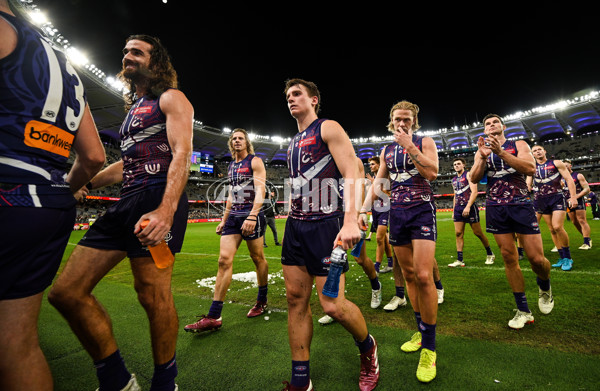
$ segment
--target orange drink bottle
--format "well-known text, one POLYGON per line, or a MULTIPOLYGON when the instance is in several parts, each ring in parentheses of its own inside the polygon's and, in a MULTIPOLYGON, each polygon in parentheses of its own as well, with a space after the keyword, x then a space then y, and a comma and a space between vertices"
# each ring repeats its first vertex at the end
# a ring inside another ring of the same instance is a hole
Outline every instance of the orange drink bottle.
MULTIPOLYGON (((168 245, 164 239, 156 246, 147 246, 155 263, 158 268, 163 269, 168 267, 174 263, 174 257, 168 245)), ((141 224, 141 228, 144 229, 148 224, 150 220, 144 220, 141 224)))

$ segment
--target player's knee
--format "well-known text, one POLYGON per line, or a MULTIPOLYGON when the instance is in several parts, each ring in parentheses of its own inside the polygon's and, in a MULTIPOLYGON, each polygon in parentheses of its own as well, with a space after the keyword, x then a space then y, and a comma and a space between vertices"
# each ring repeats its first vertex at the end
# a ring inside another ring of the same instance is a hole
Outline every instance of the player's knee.
POLYGON ((228 269, 232 268, 233 258, 228 256, 220 255, 218 261, 218 265, 219 269, 228 269))
POLYGON ((18 330, 13 330, 14 332, 10 330, 3 330, 2 335, 0 335, 0 346, 2 346, 3 354, 0 355, 0 368, 14 365, 16 359, 28 356, 33 352, 39 349, 39 343, 37 331, 37 327, 32 330, 23 330, 20 326, 18 330))
POLYGON ((533 270, 539 270, 544 269, 545 265, 549 264, 549 262, 542 252, 538 253, 529 255, 528 253, 528 258, 533 270))
POLYGON ((502 247, 500 250, 502 256, 505 261, 506 262, 510 262, 514 260, 518 260, 518 253, 516 249, 517 248, 512 248, 502 247))
POLYGON ((171 299, 171 294, 169 289, 159 287, 152 284, 143 284, 136 283, 134 286, 137 296, 139 302, 146 311, 162 308, 170 303, 171 299))
POLYGON ((262 264, 266 264, 267 262, 264 256, 265 255, 257 254, 251 254, 251 258, 254 264, 257 265, 262 264))
POLYGON ((432 272, 428 270, 421 270, 416 273, 415 274, 415 280, 419 286, 423 286, 427 285, 430 281, 433 281, 432 274, 432 272))
POLYGON ((54 285, 50 290, 47 295, 47 299, 51 305, 61 312, 66 310, 78 308, 81 303, 81 300, 79 296, 75 291, 65 287, 58 285, 54 285))
POLYGON ((458 238, 462 238, 464 235, 465 234, 461 231, 455 231, 455 237, 458 238))
POLYGON ((324 313, 337 320, 339 317, 340 312, 338 307, 334 302, 328 301, 322 301, 321 303, 324 313))

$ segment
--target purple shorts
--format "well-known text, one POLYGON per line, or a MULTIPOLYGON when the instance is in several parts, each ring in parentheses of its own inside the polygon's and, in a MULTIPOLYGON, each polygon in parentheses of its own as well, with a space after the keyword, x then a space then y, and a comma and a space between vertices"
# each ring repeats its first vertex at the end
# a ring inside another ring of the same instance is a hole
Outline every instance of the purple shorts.
POLYGON ((473 204, 470 209, 469 215, 466 217, 462 215, 463 211, 464 211, 464 207, 458 206, 454 208, 453 217, 453 222, 463 222, 471 224, 480 222, 479 207, 475 204, 473 204))
POLYGON ((69 238, 74 226, 76 212, 74 207, 67 210, 31 207, 1 207, 0 212, 0 235, 2 242, 0 249, 0 300, 15 299, 29 297, 44 291, 52 282, 60 265, 69 238))
MULTIPOLYGON (((155 187, 121 199, 107 209, 106 213, 90 226, 89 230, 80 241, 78 245, 100 249, 126 251, 129 258, 150 257, 150 253, 146 247, 142 246, 134 231, 135 224, 142 215, 157 208, 162 199, 164 188, 160 187, 155 187)), ((179 201, 178 207, 173 218, 173 224, 170 231, 165 239, 174 254, 181 250, 187 226, 188 208, 187 197, 184 192, 179 201)))
POLYGON ((385 226, 389 225, 388 224, 389 216, 389 211, 382 212, 378 212, 374 210, 372 212, 373 219, 371 227, 371 232, 376 232, 378 228, 380 225, 385 226))
POLYGON ((258 214, 256 223, 254 231, 249 235, 243 235, 241 228, 244 222, 248 216, 250 211, 246 214, 230 214, 225 223, 222 231, 221 236, 230 235, 236 234, 241 235, 242 239, 247 240, 252 240, 257 239, 264 236, 266 228, 266 220, 264 215, 262 211, 258 214))
POLYGON ((488 205, 486 208, 486 232, 493 234, 504 234, 508 233, 531 234, 540 234, 540 230, 535 211, 532 203, 524 203, 526 204, 506 205, 488 205))
POLYGON ((566 203, 565 198, 563 193, 556 193, 548 195, 542 196, 537 196, 534 202, 534 208, 536 213, 543 214, 551 214, 555 211, 562 211, 566 212, 566 203))
POLYGON ((437 237, 436 212, 436 208, 433 202, 424 202, 408 208, 391 209, 389 220, 389 244, 398 246, 408 244, 413 240, 420 239, 436 241, 437 237))
POLYGON ((574 212, 577 210, 586 210, 585 199, 582 197, 577 200, 578 201, 576 206, 572 207, 567 209, 568 212, 574 212))
MULTIPOLYGON (((339 215, 331 218, 309 221, 301 220, 293 218, 287 218, 282 246, 281 264, 285 265, 300 266, 305 266, 310 275, 319 276, 327 276, 329 269, 329 260, 333 247, 333 243, 343 224, 343 215, 339 215)), ((344 267, 344 273, 350 268, 347 261, 344 267)))

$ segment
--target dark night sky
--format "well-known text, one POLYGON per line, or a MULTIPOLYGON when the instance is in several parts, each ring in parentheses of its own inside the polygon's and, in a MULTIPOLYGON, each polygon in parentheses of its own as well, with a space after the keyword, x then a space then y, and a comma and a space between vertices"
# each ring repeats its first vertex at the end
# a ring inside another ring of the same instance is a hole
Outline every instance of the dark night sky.
MULTIPOLYGON (((397 101, 407 99, 421 106, 420 121, 423 129, 430 130, 472 123, 491 112, 504 115, 557 101, 587 89, 600 89, 598 35, 592 12, 544 7, 528 12, 520 6, 509 11, 483 10, 477 7, 441 6, 428 2, 414 8, 381 6, 377 9, 359 2, 360 7, 346 6, 332 10, 305 1, 302 10, 280 5, 260 5, 256 2, 210 4, 203 2, 170 0, 164 5, 161 0, 73 0, 49 1, 34 0, 61 33, 109 76, 118 73, 125 38, 130 34, 141 33, 158 36, 168 48, 179 76, 180 87, 195 107, 195 118, 213 127, 242 127, 257 133, 290 136, 297 130, 286 106, 283 94, 284 80, 298 76, 316 82, 322 94, 322 117, 338 120, 351 137, 385 135, 389 109, 397 101)), ((507 3, 501 3, 505 10, 511 6, 507 3)))

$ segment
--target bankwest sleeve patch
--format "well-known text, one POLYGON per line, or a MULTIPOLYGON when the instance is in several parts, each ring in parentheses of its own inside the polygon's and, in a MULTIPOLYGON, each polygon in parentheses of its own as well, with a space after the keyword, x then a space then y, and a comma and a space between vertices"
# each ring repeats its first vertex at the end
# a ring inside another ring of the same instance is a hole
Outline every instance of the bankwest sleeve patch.
POLYGON ((65 157, 69 157, 70 152, 74 138, 74 135, 57 127, 47 123, 31 120, 26 126, 24 137, 24 143, 30 147, 37 148, 65 157))

